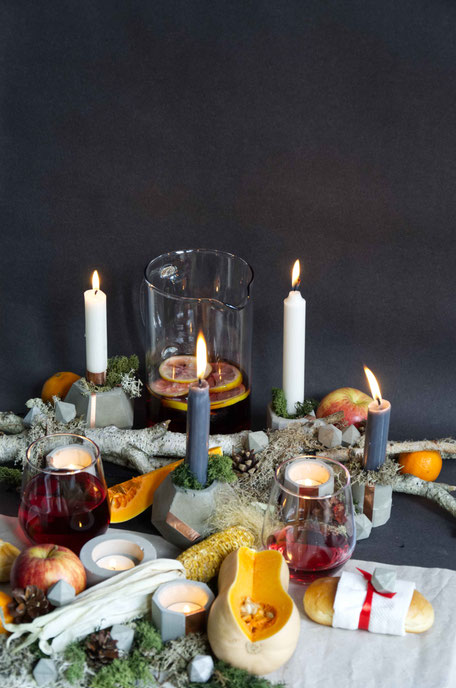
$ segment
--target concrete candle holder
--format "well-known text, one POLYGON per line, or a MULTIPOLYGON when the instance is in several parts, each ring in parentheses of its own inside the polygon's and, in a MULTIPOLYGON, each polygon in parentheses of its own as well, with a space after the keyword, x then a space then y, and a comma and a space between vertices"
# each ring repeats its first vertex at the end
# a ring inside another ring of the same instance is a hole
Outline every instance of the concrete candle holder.
POLYGON ((122 429, 127 429, 132 428, 134 419, 134 400, 130 398, 121 387, 117 387, 111 390, 104 392, 88 392, 81 380, 77 380, 72 386, 65 398, 65 402, 74 404, 76 410, 76 414, 85 418, 88 427, 106 427, 112 425, 122 429))
POLYGON ((217 492, 221 489, 227 489, 226 483, 213 482, 208 488, 201 490, 184 489, 173 485, 171 474, 161 484, 155 492, 152 510, 152 523, 164 538, 182 549, 186 549, 209 534, 208 520, 214 511, 217 492))
POLYGON ((215 596, 206 584, 194 581, 171 581, 158 587, 152 598, 152 620, 160 632, 164 642, 192 633, 205 630, 208 612, 215 596))
POLYGON ((79 557, 83 564, 86 571, 88 585, 93 585, 109 578, 123 571, 143 563, 157 558, 156 550, 148 540, 119 530, 119 534, 107 534, 96 537, 87 542, 82 548, 79 557))
POLYGON ((304 425, 310 421, 315 419, 315 413, 313 412, 307 416, 297 419, 288 419, 277 415, 272 409, 271 403, 267 405, 267 428, 274 430, 283 429, 291 425, 300 424, 300 425, 305 424, 304 425))
POLYGON ((388 485, 362 485, 356 484, 352 486, 352 493, 354 502, 357 503, 361 511, 372 523, 372 527, 377 527, 383 525, 389 520, 392 506, 392 487, 388 485))

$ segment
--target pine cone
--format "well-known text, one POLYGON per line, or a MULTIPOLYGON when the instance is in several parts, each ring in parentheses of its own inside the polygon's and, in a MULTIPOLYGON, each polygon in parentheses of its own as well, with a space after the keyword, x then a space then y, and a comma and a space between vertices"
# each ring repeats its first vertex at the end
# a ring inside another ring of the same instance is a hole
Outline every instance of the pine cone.
POLYGON ((85 645, 88 656, 93 660, 103 664, 107 664, 120 656, 117 648, 117 640, 112 639, 110 632, 106 630, 101 630, 97 633, 92 633, 86 640, 85 645))
POLYGON ((249 474, 251 475, 256 472, 256 471, 259 466, 259 459, 255 454, 254 450, 241 450, 233 455, 232 460, 233 464, 232 465, 233 469, 236 473, 241 475, 245 474, 249 474))
POLYGON ((13 590, 12 595, 14 600, 8 604, 8 609, 13 617, 13 622, 17 624, 31 622, 36 618, 49 612, 52 608, 43 590, 33 585, 29 585, 24 589, 17 588, 13 590))

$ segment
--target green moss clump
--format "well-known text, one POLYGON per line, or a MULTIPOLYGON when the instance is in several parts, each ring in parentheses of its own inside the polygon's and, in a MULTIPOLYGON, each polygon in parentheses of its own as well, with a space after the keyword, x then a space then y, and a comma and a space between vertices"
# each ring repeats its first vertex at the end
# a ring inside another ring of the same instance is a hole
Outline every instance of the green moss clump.
MULTIPOLYGON (((213 675, 209 681, 203 685, 207 688, 239 688, 270 688, 274 686, 277 688, 286 684, 272 684, 268 679, 253 675, 244 670, 236 668, 222 661, 218 661, 215 665, 215 670, 213 675)), ((197 688, 202 684, 196 683, 190 683, 189 688, 197 688)))
POLYGON ((4 483, 8 488, 16 488, 21 485, 22 477, 22 471, 18 469, 0 466, 0 482, 4 483))
POLYGON ((65 678, 69 683, 74 684, 81 680, 83 678, 84 674, 86 658, 85 651, 79 642, 73 642, 67 646, 64 652, 64 659, 71 664, 65 671, 65 678))
POLYGON ((112 388, 120 384, 122 380, 122 376, 133 370, 135 373, 139 368, 139 361, 138 356, 133 355, 129 357, 125 356, 115 356, 108 359, 106 382, 107 387, 112 388))
POLYGON ((206 483, 202 485, 193 474, 186 462, 181 463, 173 472, 172 477, 173 484, 184 489, 202 490, 210 486, 216 480, 227 483, 234 482, 237 478, 232 467, 232 461, 230 457, 225 455, 211 455, 209 458, 206 483))
POLYGON ((136 623, 135 634, 135 645, 141 653, 147 653, 153 651, 160 652, 163 647, 163 642, 159 631, 150 623, 146 619, 142 619, 136 623))
POLYGON ((301 418, 310 413, 317 408, 318 402, 314 399, 307 399, 302 402, 298 402, 295 404, 296 414, 289 414, 287 410, 287 401, 283 389, 279 388, 272 388, 272 409, 277 416, 287 419, 296 419, 301 418))
POLYGON ((90 683, 90 688, 135 688, 139 685, 155 686, 156 683, 147 662, 136 649, 127 659, 115 659, 109 664, 102 667, 92 679, 90 683))

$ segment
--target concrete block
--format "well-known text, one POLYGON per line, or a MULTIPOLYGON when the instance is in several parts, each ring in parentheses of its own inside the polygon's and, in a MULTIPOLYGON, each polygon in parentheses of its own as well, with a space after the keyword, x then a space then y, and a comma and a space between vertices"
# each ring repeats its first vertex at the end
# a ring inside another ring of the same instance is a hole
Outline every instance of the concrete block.
POLYGON ((54 684, 57 678, 58 674, 56 666, 53 660, 45 658, 41 658, 35 666, 32 673, 35 679, 36 683, 40 686, 48 684, 54 684))
POLYGON ((24 424, 28 427, 32 427, 35 424, 41 420, 43 421, 47 418, 38 407, 34 406, 28 411, 23 420, 24 424))
POLYGON ((321 444, 328 448, 333 448, 341 445, 342 439, 342 431, 334 425, 330 424, 326 424, 325 427, 321 427, 318 432, 318 439, 321 444))
POLYGON ((290 426, 296 424, 309 427, 309 433, 313 427, 310 423, 313 419, 313 417, 306 416, 302 418, 296 419, 289 419, 283 418, 277 415, 272 409, 271 404, 269 404, 267 408, 267 427, 272 430, 283 429, 290 426))
POLYGON ((126 625, 116 624, 112 626, 110 633, 113 639, 117 641, 117 650, 127 653, 129 652, 132 646, 134 638, 134 630, 126 625))
POLYGON ((373 586, 377 592, 384 593, 388 593, 395 592, 396 588, 396 584, 397 576, 396 571, 388 569, 382 568, 376 568, 372 576, 371 581, 373 586))
POLYGON ((93 395, 87 392, 80 380, 77 380, 72 386, 65 398, 65 402, 75 404, 77 415, 84 417, 89 427, 106 427, 112 425, 122 429, 127 429, 133 427, 134 413, 134 400, 129 398, 121 387, 117 387, 109 391, 98 393, 93 395), (94 425, 90 422, 94 417, 94 425))
POLYGON ((353 425, 351 425, 343 431, 342 436, 342 446, 349 446, 353 445, 357 443, 361 436, 360 431, 353 425))
POLYGON ((187 673, 191 682, 206 683, 212 675, 214 670, 214 663, 212 657, 209 655, 198 654, 192 659, 187 666, 187 673))
POLYGON ((372 523, 366 515, 362 513, 359 513, 354 516, 356 531, 356 541, 366 539, 370 536, 372 528, 372 523))
POLYGON ((54 407, 55 411, 55 415, 57 422, 66 424, 72 421, 76 416, 76 408, 74 404, 61 401, 56 401, 54 407))
POLYGON ((262 431, 258 431, 254 432, 248 432, 248 449, 257 452, 257 453, 263 451, 267 447, 269 443, 269 439, 266 433, 262 431))
POLYGON ((152 510, 152 523, 164 538, 181 549, 186 549, 210 534, 210 527, 208 522, 214 511, 215 507, 216 496, 219 490, 231 489, 226 483, 220 483, 216 481, 203 490, 194 490, 178 488, 173 484, 171 474, 160 484, 154 495, 152 510))
POLYGON ((353 499, 360 509, 372 522, 372 527, 377 527, 385 524, 390 519, 392 504, 392 486, 384 485, 367 486, 367 494, 365 485, 354 484, 352 488, 353 499))
POLYGON ((53 606, 58 607, 63 606, 73 601, 76 595, 75 589, 65 580, 61 579, 51 586, 48 590, 46 594, 49 601, 53 606))

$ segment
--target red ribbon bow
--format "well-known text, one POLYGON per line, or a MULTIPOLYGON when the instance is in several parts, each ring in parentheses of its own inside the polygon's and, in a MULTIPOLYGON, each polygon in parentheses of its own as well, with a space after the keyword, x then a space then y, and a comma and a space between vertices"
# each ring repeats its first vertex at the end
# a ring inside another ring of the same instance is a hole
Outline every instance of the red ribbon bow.
POLYGON ((377 591, 371 583, 372 574, 358 568, 357 569, 367 581, 367 588, 366 597, 362 609, 360 613, 358 629, 368 631, 370 618, 372 607, 372 602, 374 593, 390 599, 397 593, 382 593, 377 591))

